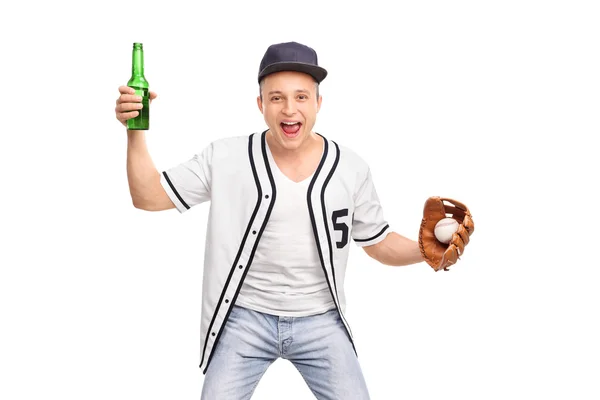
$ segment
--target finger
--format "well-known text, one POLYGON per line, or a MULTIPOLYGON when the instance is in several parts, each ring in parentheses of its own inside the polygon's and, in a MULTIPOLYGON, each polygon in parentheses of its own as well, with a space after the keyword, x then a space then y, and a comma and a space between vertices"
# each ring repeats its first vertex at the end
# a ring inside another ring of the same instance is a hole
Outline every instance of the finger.
POLYGON ((466 245, 469 243, 470 239, 469 235, 467 231, 464 226, 465 225, 460 224, 455 234, 457 234, 465 245, 466 245))
POLYGON ((117 115, 117 119, 122 122, 124 123, 129 119, 137 117, 139 114, 139 112, 137 111, 131 111, 133 112, 118 113, 117 115))
POLYGON ((462 255, 464 251, 465 244, 462 239, 460 235, 456 232, 455 232, 452 237, 450 244, 452 244, 456 246, 460 255, 462 255))
POLYGON ((456 263, 458 259, 458 254, 456 246, 455 246, 451 244, 448 248, 444 253, 442 257, 442 259, 439 266, 437 270, 438 270, 442 269, 447 270, 447 268, 456 263))
POLYGON ((135 90, 133 88, 126 86, 120 86, 119 89, 120 94, 135 94, 135 90))
POLYGON ((122 94, 117 100, 117 104, 126 103, 139 103, 142 101, 142 97, 134 94, 133 95, 129 94, 122 94))
POLYGON ((139 110, 143 108, 143 104, 141 103, 120 103, 122 104, 118 104, 115 108, 116 113, 120 113, 132 111, 139 110))
POLYGON ((474 223, 470 214, 467 214, 464 219, 463 224, 469 235, 470 237, 474 231, 474 223))
POLYGON ((156 98, 157 98, 157 93, 153 92, 154 91, 149 91, 149 96, 150 100, 152 100, 156 98))

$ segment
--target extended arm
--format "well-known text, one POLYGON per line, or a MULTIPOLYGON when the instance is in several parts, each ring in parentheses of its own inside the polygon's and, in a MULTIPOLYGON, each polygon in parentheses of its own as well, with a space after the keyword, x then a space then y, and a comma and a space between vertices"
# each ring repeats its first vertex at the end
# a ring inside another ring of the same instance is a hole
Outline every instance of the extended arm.
POLYGON ((418 263, 424 261, 417 242, 409 239, 394 232, 390 232, 385 239, 374 245, 362 247, 369 256, 383 264, 391 266, 403 266, 418 263))

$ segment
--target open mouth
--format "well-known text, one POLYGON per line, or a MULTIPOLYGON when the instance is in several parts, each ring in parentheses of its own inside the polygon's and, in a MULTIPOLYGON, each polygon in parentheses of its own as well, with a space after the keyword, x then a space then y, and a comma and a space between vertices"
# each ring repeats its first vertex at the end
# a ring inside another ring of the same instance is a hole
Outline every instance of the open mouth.
POLYGON ((281 122, 280 125, 282 129, 282 130, 287 137, 292 138, 296 137, 299 134, 302 123, 298 122, 281 122))

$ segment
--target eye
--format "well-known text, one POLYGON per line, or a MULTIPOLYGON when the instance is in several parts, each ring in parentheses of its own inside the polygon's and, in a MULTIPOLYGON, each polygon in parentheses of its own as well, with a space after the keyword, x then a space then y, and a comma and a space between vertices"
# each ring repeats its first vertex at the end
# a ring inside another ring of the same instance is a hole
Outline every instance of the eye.
POLYGON ((307 100, 308 98, 308 96, 303 94, 301 95, 300 95, 297 97, 301 100, 307 100))
POLYGON ((279 96, 273 96, 272 98, 271 96, 271 101, 278 101, 282 98, 279 96))

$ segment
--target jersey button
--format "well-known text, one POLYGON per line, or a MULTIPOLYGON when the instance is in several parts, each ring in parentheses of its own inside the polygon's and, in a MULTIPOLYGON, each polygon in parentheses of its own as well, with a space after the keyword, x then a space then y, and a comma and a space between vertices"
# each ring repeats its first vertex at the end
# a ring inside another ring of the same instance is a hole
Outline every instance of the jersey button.
POLYGON ((265 195, 265 198, 268 199, 269 197, 269 195, 265 195))
POLYGON ((255 236, 257 232, 255 230, 252 232, 255 236))
POLYGON ((239 268, 242 269, 244 267, 241 265, 239 265, 239 268))

